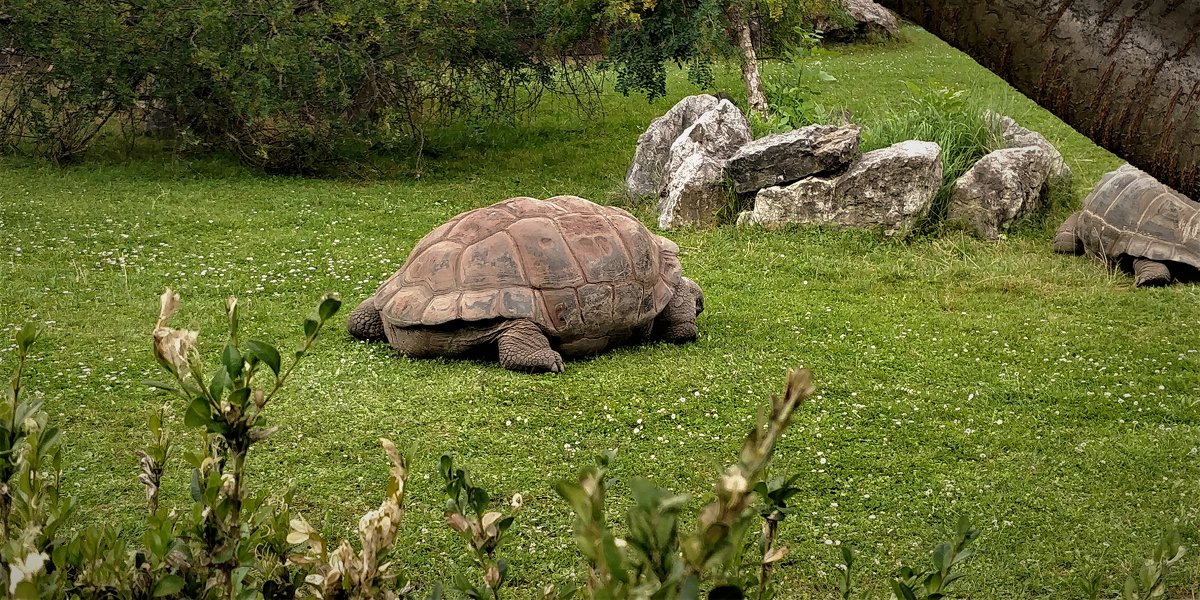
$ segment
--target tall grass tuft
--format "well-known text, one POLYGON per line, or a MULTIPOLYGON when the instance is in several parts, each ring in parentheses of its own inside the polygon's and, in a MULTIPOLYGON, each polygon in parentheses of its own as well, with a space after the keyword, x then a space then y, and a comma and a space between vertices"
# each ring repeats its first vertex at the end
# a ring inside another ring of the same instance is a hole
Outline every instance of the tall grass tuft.
POLYGON ((980 158, 992 151, 1003 147, 1003 140, 999 132, 987 125, 985 107, 973 102, 966 90, 955 90, 929 82, 920 85, 906 80, 905 84, 911 94, 900 110, 892 109, 863 124, 863 133, 860 147, 863 152, 884 148, 896 143, 908 140, 935 141, 941 148, 943 178, 941 186, 923 223, 913 230, 918 233, 928 233, 941 223, 947 211, 950 189, 954 182, 980 158))

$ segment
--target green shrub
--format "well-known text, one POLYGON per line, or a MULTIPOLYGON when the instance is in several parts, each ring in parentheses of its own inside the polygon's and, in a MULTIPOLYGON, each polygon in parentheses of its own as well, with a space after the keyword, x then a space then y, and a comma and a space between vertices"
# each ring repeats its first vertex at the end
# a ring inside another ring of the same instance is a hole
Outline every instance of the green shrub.
POLYGON ((246 163, 265 170, 301 173, 327 171, 374 147, 420 147, 424 128, 436 119, 476 115, 508 117, 533 105, 544 90, 580 88, 556 85, 585 68, 567 54, 592 32, 579 3, 512 3, 501 0, 331 0, 316 2, 289 0, 200 0, 185 6, 170 0, 155 0, 134 4, 109 0, 16 0, 4 9, 12 16, 6 43, 25 61, 0 75, 0 146, 62 161, 80 155, 114 115, 127 115, 127 122, 140 129, 148 118, 168 127, 184 147, 228 149, 246 163))
POLYGON ((785 52, 777 72, 764 76, 764 88, 771 107, 770 116, 765 120, 752 111, 750 117, 757 137, 775 133, 782 133, 813 124, 829 122, 831 112, 815 99, 821 94, 820 84, 836 82, 836 78, 813 64, 814 59, 830 55, 831 51, 821 48, 821 34, 817 31, 805 28, 796 28, 795 33, 796 43, 785 52))

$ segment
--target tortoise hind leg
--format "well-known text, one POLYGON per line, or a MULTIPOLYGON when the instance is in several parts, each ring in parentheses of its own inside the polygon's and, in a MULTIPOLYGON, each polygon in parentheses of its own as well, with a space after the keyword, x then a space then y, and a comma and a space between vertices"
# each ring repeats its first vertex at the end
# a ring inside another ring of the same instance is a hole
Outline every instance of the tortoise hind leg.
POLYGON ((1056 231, 1052 244, 1054 252, 1058 253, 1079 255, 1084 253, 1083 245, 1076 232, 1076 225, 1079 215, 1079 211, 1070 215, 1059 227, 1056 231))
POLYGON ((506 328, 498 336, 499 361, 502 367, 511 370, 525 372, 549 372, 560 373, 565 369, 561 355, 550 347, 549 340, 537 325, 527 320, 517 320, 506 328))
POLYGON ((382 341, 386 340, 384 325, 379 311, 374 304, 374 296, 365 300, 354 309, 347 320, 347 330, 355 338, 367 341, 382 341))
POLYGON ((1140 287, 1168 285, 1171 281, 1171 275, 1167 266, 1160 262, 1142 258, 1138 258, 1133 260, 1133 266, 1135 278, 1135 286, 1140 287))

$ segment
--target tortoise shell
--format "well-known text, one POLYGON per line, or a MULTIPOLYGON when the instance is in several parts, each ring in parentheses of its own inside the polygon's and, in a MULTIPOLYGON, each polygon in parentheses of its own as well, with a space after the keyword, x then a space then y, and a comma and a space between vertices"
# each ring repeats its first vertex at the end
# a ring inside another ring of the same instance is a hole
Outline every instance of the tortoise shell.
POLYGON ((1192 201, 1135 167, 1125 165, 1115 171, 1105 174, 1090 195, 1085 199, 1075 225, 1076 234, 1088 256, 1110 262, 1118 262, 1126 258, 1143 258, 1155 261, 1170 261, 1200 268, 1200 204, 1192 201))
POLYGON ((668 303, 681 276, 676 244, 652 233, 628 212, 569 195, 542 200, 522 196, 460 214, 421 238, 399 271, 381 285, 373 297, 384 321, 394 327, 434 326, 499 319, 531 319, 549 335, 564 339, 591 337, 615 331, 630 331, 649 324, 668 303))

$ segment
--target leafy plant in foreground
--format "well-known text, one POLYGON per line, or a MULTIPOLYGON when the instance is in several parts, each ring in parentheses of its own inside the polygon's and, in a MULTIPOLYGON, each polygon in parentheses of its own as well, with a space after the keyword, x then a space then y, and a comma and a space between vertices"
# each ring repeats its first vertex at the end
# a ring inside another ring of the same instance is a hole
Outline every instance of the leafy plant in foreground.
POLYGON ((955 567, 959 566, 974 553, 966 546, 979 535, 979 531, 972 526, 969 519, 963 515, 958 521, 953 539, 949 542, 940 543, 934 549, 931 556, 934 569, 928 570, 916 571, 910 567, 901 567, 891 582, 894 597, 903 600, 916 600, 920 599, 937 600, 947 597, 949 586, 964 575, 960 572, 955 572, 955 567))
POLYGON ((15 598, 37 598, 43 588, 38 581, 55 576, 46 574, 57 531, 66 521, 73 509, 73 500, 60 496, 61 466, 61 433, 57 427, 48 426, 48 415, 43 409, 41 397, 24 394, 22 377, 28 352, 38 335, 36 328, 31 325, 24 328, 16 335, 18 362, 0 407, 0 554, 4 559, 0 568, 0 585, 15 598))
MULTIPOLYGON (((288 590, 297 584, 283 564, 286 558, 287 510, 277 511, 265 506, 266 494, 252 496, 246 486, 245 460, 252 446, 270 436, 277 428, 267 426, 264 409, 282 388, 299 362, 308 354, 324 323, 339 310, 341 301, 332 294, 322 298, 314 315, 304 319, 304 339, 285 370, 280 352, 269 343, 251 339, 240 345, 238 301, 232 296, 226 302, 228 337, 215 371, 209 376, 196 346, 198 331, 171 329, 166 323, 180 306, 180 297, 169 289, 162 295, 160 315, 153 333, 155 356, 162 368, 173 377, 174 383, 154 382, 150 384, 182 399, 187 407, 183 424, 204 430, 204 450, 184 455, 192 470, 190 490, 194 504, 192 518, 180 521, 174 534, 188 554, 190 580, 173 575, 169 586, 201 597, 215 592, 225 598, 239 597, 257 577, 264 578, 257 584, 288 590), (274 378, 267 386, 258 386, 255 378, 268 369, 274 378)), ((154 461, 161 440, 142 454, 154 461)), ((152 526, 166 515, 153 515, 152 526)))
MULTIPOLYGON (((730 465, 715 484, 715 498, 700 511, 694 533, 681 537, 677 521, 688 496, 672 494, 641 478, 630 482, 635 503, 627 515, 628 535, 618 539, 605 519, 604 502, 609 483, 607 476, 610 456, 601 456, 595 465, 581 470, 577 481, 561 481, 554 487, 575 512, 576 543, 591 566, 586 590, 594 598, 652 597, 657 598, 698 598, 702 581, 712 578, 717 585, 708 593, 710 598, 743 598, 746 582, 738 576, 740 552, 744 535, 754 519, 754 511, 748 510, 754 501, 757 488, 774 453, 776 443, 789 424, 794 410, 815 391, 807 368, 790 372, 784 396, 773 397, 767 411, 760 413, 757 424, 746 437, 737 463, 730 465)), ((760 563, 766 566, 786 556, 786 549, 770 549, 760 563)), ((753 586, 762 598, 766 584, 754 581, 753 586)), ((764 578, 769 575, 769 569, 763 569, 764 578)))
POLYGON ((1166 579, 1171 567, 1184 557, 1187 549, 1183 544, 1178 530, 1171 528, 1158 543, 1150 557, 1145 558, 1136 572, 1126 579, 1122 593, 1123 600, 1137 600, 1164 597, 1167 591, 1166 579))
MULTIPOLYGON (((13 598, 314 598, 409 598, 416 589, 390 557, 403 517, 410 461, 387 439, 380 440, 390 463, 390 483, 382 504, 358 520, 358 549, 345 539, 335 546, 290 507, 291 494, 252 493, 244 469, 251 448, 274 431, 265 421, 264 412, 341 304, 327 295, 303 325, 304 337, 287 365, 274 345, 240 338, 237 299, 226 301, 227 339, 215 368, 207 369, 197 349, 198 332, 169 328, 168 321, 179 308, 180 298, 168 289, 153 333, 156 358, 175 381, 152 384, 186 401, 184 425, 203 430, 202 450, 184 454, 192 468, 190 508, 171 510, 160 505, 159 492, 174 444, 164 408, 149 416, 150 444, 139 453, 139 481, 145 486, 149 515, 140 539, 126 539, 108 524, 72 532, 63 527, 73 503, 59 496, 59 433, 49 425, 39 399, 24 394, 21 374, 36 332, 29 326, 17 334, 18 363, 0 418, 6 451, 0 453, 4 506, 0 584, 13 598)), ((555 488, 575 512, 576 541, 591 566, 585 588, 538 586, 542 599, 591 598, 755 598, 763 600, 777 596, 771 574, 789 550, 775 544, 778 526, 792 510, 790 501, 800 493, 798 479, 766 476, 777 444, 798 405, 813 393, 811 374, 803 369, 790 373, 785 394, 771 400, 744 441, 737 461, 715 482, 713 499, 699 512, 692 531, 681 531, 680 519, 689 497, 668 491, 641 477, 629 482, 634 503, 620 532, 606 524, 604 512, 612 455, 603 455, 575 481, 560 482, 555 488), (742 560, 756 515, 761 519, 760 557, 742 560)), ((438 465, 447 499, 444 521, 463 537, 481 577, 477 582, 458 575, 449 590, 469 599, 497 599, 509 577, 508 562, 497 554, 522 504, 519 493, 511 500, 512 514, 492 509, 493 499, 445 454, 438 465)), ((902 570, 893 584, 898 598, 941 598, 960 572, 950 572, 970 554, 964 547, 977 533, 964 519, 954 542, 940 545, 933 552, 935 571, 902 570)), ((1176 546, 1166 545, 1144 569, 1150 591, 1182 553, 1176 546)), ((848 599, 852 554, 844 547, 845 570, 841 596, 848 599)), ((430 598, 441 599, 442 587, 434 584, 430 598)))
MULTIPOLYGON (((498 511, 488 511, 492 497, 483 488, 471 485, 464 469, 454 469, 452 456, 445 454, 439 459, 439 471, 445 484, 444 491, 446 496, 445 523, 465 539, 475 565, 483 571, 483 587, 476 586, 460 574, 455 580, 453 589, 474 600, 479 600, 487 597, 498 598, 500 589, 508 578, 508 562, 503 558, 496 558, 495 554, 508 530, 514 522, 514 516, 506 516, 498 511)), ((513 496, 511 507, 518 511, 523 503, 520 494, 513 496)))

